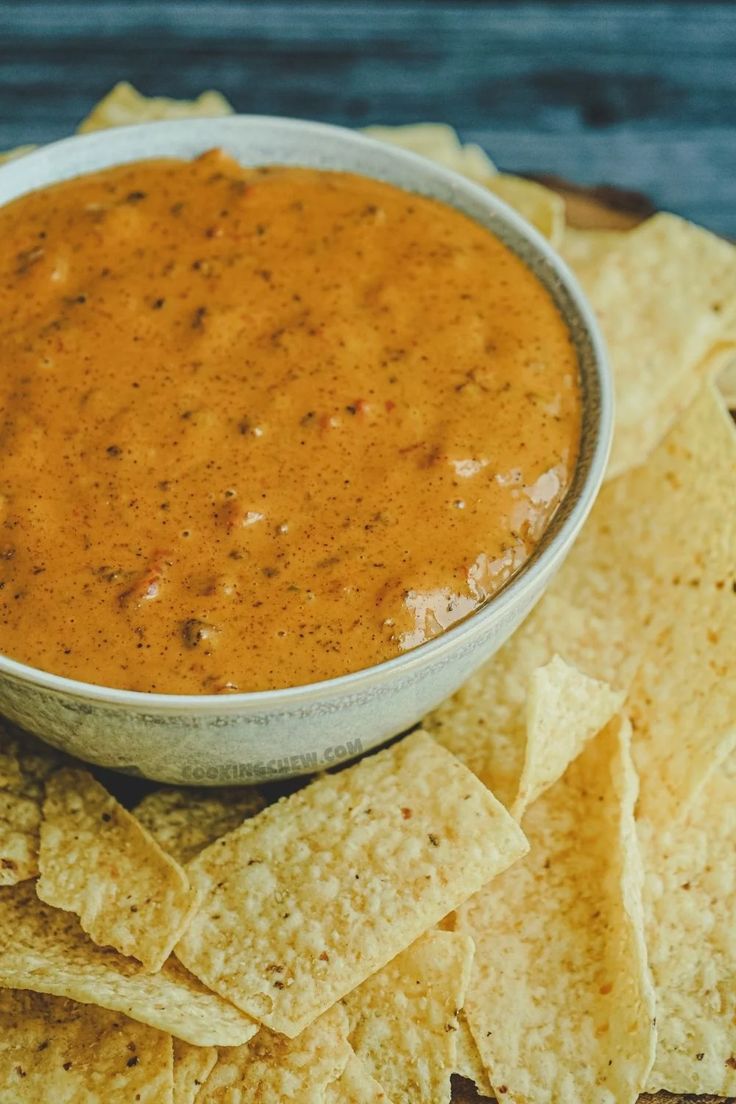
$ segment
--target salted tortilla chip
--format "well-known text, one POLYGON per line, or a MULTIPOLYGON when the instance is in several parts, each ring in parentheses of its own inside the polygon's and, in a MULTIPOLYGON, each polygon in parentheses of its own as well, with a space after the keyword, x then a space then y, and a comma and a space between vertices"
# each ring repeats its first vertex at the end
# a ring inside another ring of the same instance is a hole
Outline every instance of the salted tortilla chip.
POLYGON ((632 646, 642 652, 627 704, 634 727, 634 755, 641 777, 640 805, 645 815, 664 821, 684 816, 703 783, 736 743, 736 681, 728 674, 736 669, 736 513, 731 509, 736 483, 736 430, 714 388, 706 387, 641 469, 630 472, 605 486, 581 535, 554 585, 556 592, 572 597, 604 620, 610 611, 627 619, 632 646))
POLYGON ((293 1040, 264 1028, 248 1043, 240 1047, 221 1050, 216 1064, 197 1099, 197 1104, 243 1104, 247 1102, 293 1102, 297 1104, 324 1104, 327 1087, 339 1079, 350 1059, 351 1051, 347 1038, 347 1016, 341 1005, 337 1004, 328 1010, 293 1040))
POLYGON ((709 780, 687 821, 672 828, 657 828, 647 821, 639 824, 645 871, 645 904, 649 958, 656 991, 658 1014, 658 1037, 655 1064, 649 1079, 649 1091, 666 1090, 671 1092, 736 1097, 736 850, 736 778, 718 773, 709 780))
POLYGON ((135 816, 157 841, 161 847, 183 865, 187 863, 206 847, 241 824, 243 820, 261 811, 266 803, 264 796, 254 787, 210 788, 175 788, 156 790, 148 795, 134 809, 135 816))
POLYGON ((641 873, 634 818, 636 777, 629 751, 630 727, 616 718, 585 748, 560 781, 529 808, 525 822, 531 844, 530 855, 457 910, 457 928, 473 937, 477 949, 464 1010, 497 1098, 519 1103, 529 1101, 612 1101, 633 1104, 645 1086, 654 1056, 654 997, 647 971, 641 900, 641 873))
POLYGON ((13 885, 37 875, 39 836, 44 778, 59 765, 60 756, 30 736, 13 730, 0 721, 0 885, 13 885))
POLYGON ((23 145, 0 153, 0 164, 15 160, 33 151, 37 147, 33 145, 23 145))
POLYGON ((123 1015, 56 997, 15 990, 0 990, 0 1101, 16 1104, 129 1104, 173 1104, 172 1041, 168 1034, 133 1021, 123 1015))
POLYGON ((210 987, 271 1028, 293 1037, 310 1024, 318 1015, 373 974, 480 887, 524 853, 527 841, 508 813, 462 764, 421 731, 337 774, 326 776, 270 807, 207 849, 187 867, 202 903, 175 951, 184 964, 210 987), (438 779, 442 788, 442 801, 437 800, 438 779))
POLYGON ((607 474, 609 479, 643 463, 671 426, 679 412, 694 399, 704 380, 712 348, 725 343, 736 344, 736 322, 727 308, 736 293, 736 248, 722 239, 675 216, 660 213, 623 236, 617 246, 606 251, 598 264, 581 269, 578 274, 603 331, 609 352, 616 394, 616 422, 612 452, 607 474))
POLYGON ((186 927, 195 906, 195 897, 184 870, 164 851, 135 817, 118 803, 88 771, 67 768, 47 780, 40 837, 38 896, 48 904, 78 915, 83 929, 97 945, 115 947, 121 954, 137 958, 148 970, 159 970, 186 927))
POLYGON ((166 97, 145 97, 127 82, 119 82, 92 110, 90 114, 80 123, 77 129, 80 134, 115 127, 153 121, 192 118, 218 117, 231 114, 233 109, 223 95, 216 91, 205 91, 196 99, 191 101, 170 99, 166 97))
POLYGON ((383 1087, 394 1104, 449 1104, 451 1097, 451 1076, 457 1066, 457 1010, 463 1007, 474 950, 470 937, 453 932, 433 930, 429 931, 346 997, 344 1001, 350 1022, 350 1041, 356 1054, 366 1068, 383 1087))
POLYGON ((562 257, 578 276, 585 275, 587 270, 594 271, 611 249, 619 245, 630 231, 617 229, 578 228, 566 225, 558 248, 562 257))
POLYGON ((565 201, 559 194, 535 181, 505 173, 499 173, 483 183, 487 188, 512 207, 556 247, 562 242, 565 226, 565 201))
POLYGON ((324 1096, 324 1104, 392 1104, 383 1088, 370 1074, 357 1056, 353 1053, 349 1058, 344 1070, 338 1079, 326 1088, 324 1096))
POLYGON ((550 662, 532 672, 526 706, 526 741, 524 765, 512 811, 517 820, 521 820, 526 809, 561 777, 586 744, 622 708, 625 692, 613 690, 607 683, 587 677, 555 656, 550 662))
POLYGON ((99 948, 85 935, 73 914, 52 908, 39 900, 31 882, 0 889, 0 987, 32 990, 106 1008, 200 1046, 239 1045, 252 1037, 257 1028, 252 1020, 230 1004, 208 990, 172 959, 156 975, 145 972, 135 960, 121 956, 115 950, 99 948))
MULTIPOLYGON (((591 689, 591 678, 622 688, 632 678, 638 659, 631 647, 630 633, 624 621, 617 622, 616 610, 608 608, 601 615, 554 592, 554 584, 525 623, 493 657, 458 692, 423 721, 428 730, 474 772, 509 809, 519 794, 527 747, 529 698, 536 672, 544 668, 557 656, 564 662, 568 685, 578 685, 583 693, 591 689)), ((590 729, 584 712, 577 717, 579 724, 569 741, 560 740, 559 749, 581 747, 590 729)), ((560 762, 561 774, 567 764, 560 762)))
POLYGON ((173 1104, 194 1104, 205 1081, 217 1061, 218 1055, 217 1049, 213 1047, 198 1047, 174 1038, 173 1043, 173 1104))
POLYGON ((377 140, 406 149, 443 165, 484 185, 496 172, 495 166, 481 147, 475 144, 462 144, 454 128, 446 124, 428 123, 418 123, 400 126, 370 126, 362 130, 366 135, 377 140))
POLYGON ((457 1050, 456 1068, 455 1072, 460 1076, 474 1083, 479 1096, 489 1098, 493 1096, 493 1090, 476 1044, 469 1027, 464 1009, 460 1009, 458 1015, 457 1050))

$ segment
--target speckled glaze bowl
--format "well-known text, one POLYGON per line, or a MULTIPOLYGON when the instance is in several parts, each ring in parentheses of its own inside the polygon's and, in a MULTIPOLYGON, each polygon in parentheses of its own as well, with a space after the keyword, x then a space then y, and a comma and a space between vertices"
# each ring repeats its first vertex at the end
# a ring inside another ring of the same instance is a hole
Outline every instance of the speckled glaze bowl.
POLYGON ((371 668, 321 683, 273 691, 216 696, 184 696, 122 691, 59 677, 0 655, 0 714, 80 758, 118 770, 168 782, 210 784, 245 783, 306 773, 356 756, 408 728, 449 695, 504 643, 537 601, 567 553, 591 507, 602 479, 612 432, 611 382, 598 329, 576 282, 546 241, 489 191, 419 157, 340 128, 280 118, 237 116, 227 118, 154 123, 71 138, 44 148, 0 169, 0 205, 34 189, 80 174, 135 160, 169 155, 189 158, 218 145, 245 164, 279 163, 352 171, 449 203, 495 233, 522 258, 551 293, 570 328, 579 357, 583 399, 582 443, 572 486, 538 548, 520 572, 488 604, 445 633, 417 649, 371 668))

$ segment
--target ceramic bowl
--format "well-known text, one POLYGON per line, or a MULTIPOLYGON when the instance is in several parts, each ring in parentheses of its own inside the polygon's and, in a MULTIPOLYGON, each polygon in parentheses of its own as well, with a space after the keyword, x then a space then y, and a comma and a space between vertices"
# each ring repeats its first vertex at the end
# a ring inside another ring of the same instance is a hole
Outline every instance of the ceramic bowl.
POLYGON ((282 118, 234 116, 228 118, 154 123, 71 138, 46 147, 0 169, 0 205, 44 185, 117 164, 165 155, 189 158, 218 145, 246 165, 279 163, 356 172, 446 202, 490 229, 524 260, 553 296, 570 329, 579 357, 583 407, 581 450, 571 487, 540 544, 524 567, 488 604, 448 631, 415 650, 365 670, 320 683, 272 691, 216 696, 189 696, 131 692, 78 682, 0 656, 0 713, 49 742, 87 761, 166 782, 209 784, 244 783, 301 774, 356 756, 406 729, 452 693, 499 648, 531 610, 568 552, 595 498, 603 476, 612 430, 611 382, 598 329, 577 283, 547 242, 490 192, 424 159, 341 128, 282 118))

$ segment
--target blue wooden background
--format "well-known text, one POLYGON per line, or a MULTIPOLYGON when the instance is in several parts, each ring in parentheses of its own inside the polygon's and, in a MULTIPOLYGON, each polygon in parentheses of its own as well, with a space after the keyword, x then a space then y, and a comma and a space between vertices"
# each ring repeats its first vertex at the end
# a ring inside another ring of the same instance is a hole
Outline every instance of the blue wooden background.
POLYGON ((356 0, 344 2, 192 0, 0 0, 0 148, 64 136, 116 79, 128 78, 146 93, 191 96, 208 87, 221 88, 239 110, 309 117, 352 125, 446 119, 466 138, 481 142, 503 168, 520 171, 550 171, 587 184, 606 182, 647 192, 657 205, 673 209, 726 234, 736 234, 736 3, 475 3, 432 0, 356 0))

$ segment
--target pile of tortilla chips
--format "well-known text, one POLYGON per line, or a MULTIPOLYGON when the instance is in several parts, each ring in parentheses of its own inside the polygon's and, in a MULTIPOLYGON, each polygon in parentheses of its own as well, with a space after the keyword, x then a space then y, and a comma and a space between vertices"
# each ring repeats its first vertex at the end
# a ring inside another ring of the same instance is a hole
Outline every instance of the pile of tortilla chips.
MULTIPOLYGON (((0 1102, 200 1104, 442 1104, 468 1098, 467 1078, 482 1096, 522 1104, 629 1104, 646 1092, 736 1096, 736 435, 722 395, 733 395, 736 358, 736 248, 671 215, 658 215, 632 231, 586 232, 567 227, 562 199, 538 185, 497 173, 480 149, 461 146, 452 129, 430 125, 372 132, 443 162, 494 190, 546 234, 574 267, 600 319, 609 346, 618 401, 616 432, 608 480, 576 546, 542 601, 511 641, 417 732, 349 768, 319 778, 276 802, 252 788, 211 791, 163 787, 129 811, 88 771, 11 728, 0 729, 0 1102)), ((230 110, 214 92, 188 105, 144 98, 120 84, 80 129, 230 110)))

